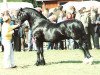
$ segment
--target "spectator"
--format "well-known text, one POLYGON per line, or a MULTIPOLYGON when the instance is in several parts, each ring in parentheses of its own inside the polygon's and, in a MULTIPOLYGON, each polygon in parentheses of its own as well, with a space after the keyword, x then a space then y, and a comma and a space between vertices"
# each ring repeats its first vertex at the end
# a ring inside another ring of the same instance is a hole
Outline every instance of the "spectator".
POLYGON ((28 35, 28 51, 32 51, 32 28, 29 28, 28 35))
POLYGON ((49 9, 45 8, 42 13, 47 19, 48 17, 49 9))
MULTIPOLYGON (((18 32, 19 29, 14 29, 14 31, 12 43, 14 47, 13 47, 15 51, 21 51, 21 41, 20 43, 21 39, 20 41, 20 36, 18 32)), ((11 20, 10 25, 15 25, 16 23, 17 16, 16 13, 18 11, 14 10, 10 10, 10 14, 11 20)))
POLYGON ((32 38, 33 50, 37 50, 36 43, 36 38, 35 40, 34 35, 32 38))
MULTIPOLYGON (((19 36, 20 40, 20 46, 21 48, 20 47, 21 51, 25 51, 25 46, 24 48, 25 41, 25 37, 24 26, 23 26, 21 27, 20 27, 18 32, 20 37, 19 36)), ((16 37, 16 36, 15 35, 15 37, 16 37)))
POLYGON ((39 12, 42 13, 42 9, 43 8, 39 7, 34 8, 39 12))
POLYGON ((97 18, 96 22, 96 26, 94 28, 95 33, 94 34, 94 45, 96 49, 100 49, 99 42, 100 30, 100 14, 99 12, 97 18))
MULTIPOLYGON (((91 36, 93 43, 94 48, 96 48, 96 44, 95 46, 96 43, 95 38, 96 40, 95 33, 96 21, 98 12, 97 11, 97 7, 96 9, 93 5, 90 9, 90 18, 89 29, 88 27, 89 31, 89 32, 91 36)), ((88 38, 90 37, 89 35, 88 38)), ((91 40, 91 39, 90 38, 90 40, 91 40)), ((92 44, 91 43, 91 45, 92 45, 92 44)))
POLYGON ((48 18, 52 23, 56 23, 57 21, 57 16, 54 14, 53 14, 48 18))
POLYGON ((3 53, 4 49, 4 48, 2 44, 2 39, 1 32, 2 30, 3 18, 2 19, 3 15, 2 11, 0 11, 0 39, 1 43, 0 43, 2 46, 1 52, 2 51, 3 53))
POLYGON ((12 34, 15 32, 12 30, 16 28, 20 25, 16 25, 10 26, 11 19, 9 14, 8 11, 5 11, 4 13, 3 20, 4 22, 2 26, 2 43, 4 47, 4 68, 16 68, 15 64, 14 63, 14 54, 11 41, 12 39, 12 34))
MULTIPOLYGON (((67 9, 69 10, 66 10, 66 17, 63 19, 68 20, 73 20, 75 18, 75 14, 74 11, 75 13, 75 8, 72 6, 67 9)), ((74 40, 70 38, 68 39, 66 39, 66 43, 67 49, 71 49, 70 50, 72 49, 72 51, 75 47, 74 40)))
MULTIPOLYGON (((65 11, 62 10, 63 7, 59 6, 60 11, 58 12, 60 12, 57 20, 57 23, 59 23, 65 20, 63 19, 65 16, 65 11)), ((62 49, 63 51, 64 47, 64 41, 60 41, 58 44, 58 49, 62 49)))
MULTIPOLYGON (((49 14, 49 18, 48 18, 51 22, 56 24, 57 20, 57 17, 53 12, 49 14)), ((48 50, 51 49, 55 49, 53 48, 57 49, 57 44, 56 44, 52 42, 48 42, 48 46, 47 48, 48 50), (56 46, 55 47, 55 45, 56 45, 56 46)))
POLYGON ((48 45, 47 50, 51 49, 52 51, 53 49, 54 43, 50 42, 48 42, 48 45))

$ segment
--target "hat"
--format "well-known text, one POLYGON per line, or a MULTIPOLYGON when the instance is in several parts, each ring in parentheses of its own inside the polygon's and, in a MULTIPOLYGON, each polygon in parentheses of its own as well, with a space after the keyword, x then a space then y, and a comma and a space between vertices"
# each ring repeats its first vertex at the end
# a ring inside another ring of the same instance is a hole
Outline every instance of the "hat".
POLYGON ((66 12, 73 14, 75 11, 76 10, 74 6, 69 6, 66 10, 66 12))
POLYGON ((10 16, 3 16, 3 21, 5 22, 9 20, 11 20, 10 16))

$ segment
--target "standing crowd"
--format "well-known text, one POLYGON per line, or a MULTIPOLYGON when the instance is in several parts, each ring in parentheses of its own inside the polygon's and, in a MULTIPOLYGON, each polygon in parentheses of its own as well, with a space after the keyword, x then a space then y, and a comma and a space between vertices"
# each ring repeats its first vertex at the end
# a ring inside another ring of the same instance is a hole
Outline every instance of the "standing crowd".
MULTIPOLYGON (((80 20, 83 24, 85 31, 88 37, 88 39, 87 37, 88 41, 89 49, 95 48, 98 49, 100 48, 99 43, 99 39, 100 33, 99 35, 100 31, 100 8, 96 8, 95 6, 89 7, 91 8, 82 7, 81 9, 77 10, 74 6, 70 6, 67 8, 65 9, 67 10, 63 10, 63 6, 58 6, 58 7, 51 10, 50 8, 50 10, 46 9, 44 9, 43 14, 43 15, 49 19, 52 23, 57 23, 67 20, 71 20, 75 19, 80 20)), ((48 45, 48 48, 46 49, 67 49, 65 48, 70 49, 74 49, 79 48, 77 44, 73 39, 69 38, 69 39, 64 40, 59 43, 55 44, 56 43, 51 43, 51 41, 48 45)))

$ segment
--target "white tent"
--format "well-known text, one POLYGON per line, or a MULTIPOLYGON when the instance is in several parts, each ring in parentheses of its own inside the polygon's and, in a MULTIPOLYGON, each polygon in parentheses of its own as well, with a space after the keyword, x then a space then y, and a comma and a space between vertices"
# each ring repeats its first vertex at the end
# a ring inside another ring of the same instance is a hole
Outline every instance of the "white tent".
POLYGON ((72 1, 70 2, 69 2, 63 5, 63 9, 65 10, 70 6, 74 6, 76 9, 77 10, 81 9, 83 7, 89 8, 93 6, 97 8, 100 6, 100 2, 96 1, 82 1, 80 2, 72 1))
MULTIPOLYGON (((7 2, 7 5, 8 9, 16 9, 28 7, 33 8, 33 5, 31 3, 25 2, 7 2)), ((2 11, 5 7, 5 4, 4 3, 0 3, 0 8, 2 11)))

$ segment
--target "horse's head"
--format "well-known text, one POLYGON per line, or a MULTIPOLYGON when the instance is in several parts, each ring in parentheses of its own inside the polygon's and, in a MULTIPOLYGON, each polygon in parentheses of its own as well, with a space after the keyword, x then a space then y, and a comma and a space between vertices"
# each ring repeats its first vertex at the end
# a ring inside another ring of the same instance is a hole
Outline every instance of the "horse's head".
POLYGON ((21 24, 25 23, 23 22, 27 20, 29 21, 29 17, 30 19, 28 12, 29 11, 26 11, 22 8, 18 10, 17 14, 17 18, 20 24, 21 24))
POLYGON ((32 8, 22 8, 18 10, 17 14, 17 18, 19 21, 21 25, 24 21, 28 20, 27 21, 29 22, 30 26, 35 22, 41 19, 49 20, 43 15, 43 14, 32 8))

